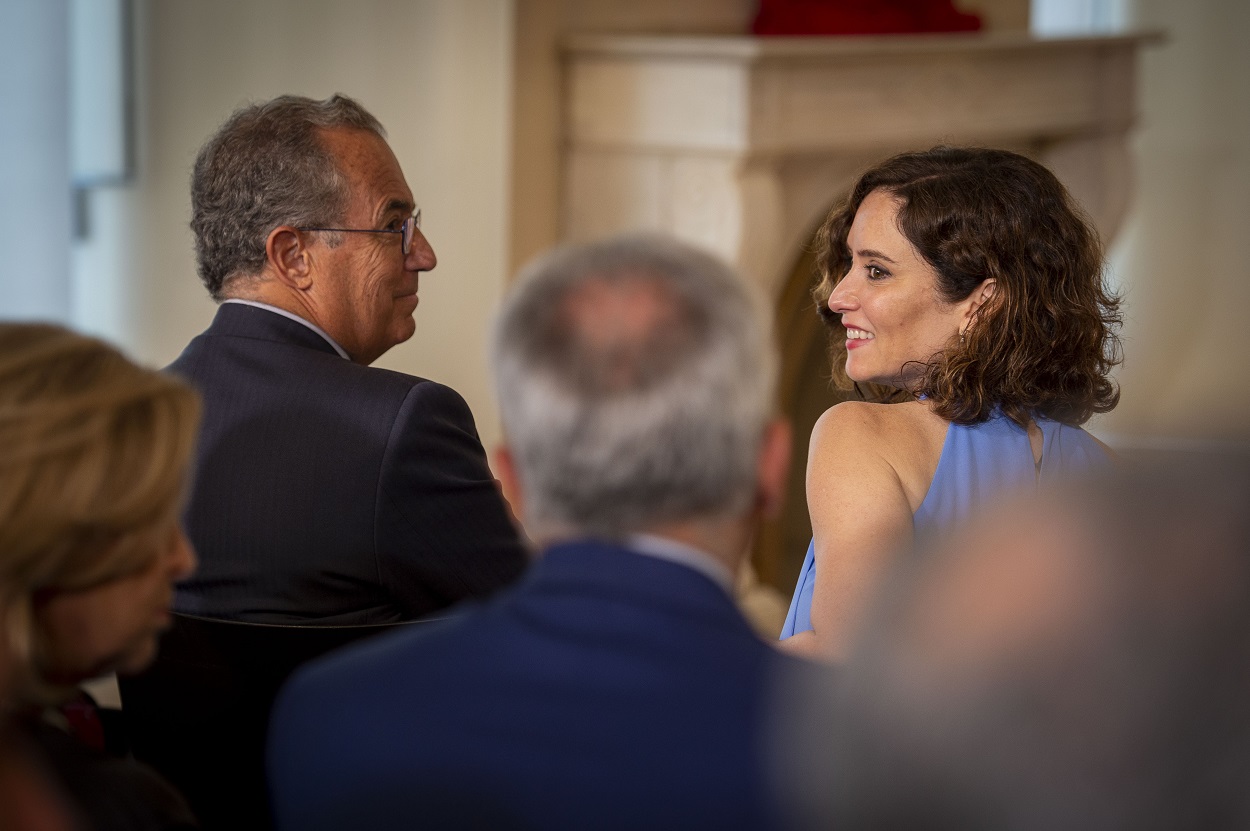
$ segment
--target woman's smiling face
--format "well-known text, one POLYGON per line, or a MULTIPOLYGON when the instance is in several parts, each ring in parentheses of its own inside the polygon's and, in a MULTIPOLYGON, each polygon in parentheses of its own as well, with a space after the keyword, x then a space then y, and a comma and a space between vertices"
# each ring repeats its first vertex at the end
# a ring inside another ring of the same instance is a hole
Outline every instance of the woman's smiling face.
POLYGON ((841 315, 841 324, 846 330, 846 373, 852 380, 908 388, 935 357, 955 341, 973 310, 977 289, 966 300, 949 303, 939 293, 937 272, 916 250, 896 224, 901 202, 884 190, 874 190, 859 205, 846 241, 851 255, 851 267, 834 288, 827 302, 830 311, 841 315))

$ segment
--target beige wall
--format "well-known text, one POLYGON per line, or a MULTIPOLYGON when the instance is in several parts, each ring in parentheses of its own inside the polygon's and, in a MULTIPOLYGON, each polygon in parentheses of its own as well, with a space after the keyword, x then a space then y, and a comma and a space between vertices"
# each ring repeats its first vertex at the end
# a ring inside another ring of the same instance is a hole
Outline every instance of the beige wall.
POLYGON ((1136 144, 1136 193, 1129 219, 1112 252, 1113 276, 1122 284, 1126 301, 1125 362, 1119 375, 1124 396, 1118 409, 1102 419, 1098 427, 1113 439, 1133 443, 1155 436, 1250 441, 1250 278, 1245 246, 1250 234, 1250 95, 1246 94, 1250 63, 1244 40, 1250 33, 1250 5, 1240 0, 1194 0, 1184 5, 1165 0, 1135 0, 1133 25, 1167 30, 1167 44, 1145 50, 1141 63, 1141 123, 1136 144))
POLYGON ((135 5, 138 88, 138 176, 134 186, 92 194, 93 236, 75 249, 75 321, 122 344, 144 361, 164 365, 208 323, 216 309, 196 277, 189 219, 188 177, 197 148, 237 105, 287 92, 323 97, 339 90, 358 98, 381 119, 423 212, 423 225, 439 257, 439 268, 423 277, 415 338, 391 351, 378 364, 447 382, 467 397, 488 446, 499 436, 484 358, 487 326, 502 289, 505 274, 512 13, 510 0, 355 0, 351 4, 326 0, 137 0, 135 5))
MULTIPOLYGON (((320 0, 136 0, 140 166, 134 186, 92 193, 92 238, 74 248, 74 319, 112 338, 149 363, 163 364, 208 323, 214 308, 195 277, 188 214, 187 179, 196 148, 237 104, 287 91, 322 96, 338 90, 357 96, 380 116, 425 213, 427 230, 440 256, 440 267, 423 281, 417 336, 385 357, 381 364, 443 380, 466 395, 489 445, 499 434, 484 361, 489 316, 513 267, 557 239, 559 74, 554 45, 567 30, 740 31, 750 23, 751 0, 609 3, 560 0, 362 0, 351 5, 320 0)), ((1161 436, 1250 439, 1250 329, 1240 319, 1250 302, 1250 280, 1239 245, 1250 230, 1250 100, 1244 91, 1250 58, 1240 44, 1250 27, 1250 7, 1238 0, 1198 0, 1181 8, 1167 0, 1135 0, 1134 25, 1168 30, 1168 43, 1145 50, 1141 65, 1141 128, 1136 142, 1137 186, 1134 207, 1113 252, 1113 273, 1127 294, 1122 406, 1094 424, 1099 434, 1129 443, 1161 436)), ((979 3, 990 21, 1028 17, 1017 0, 993 10, 979 3)))

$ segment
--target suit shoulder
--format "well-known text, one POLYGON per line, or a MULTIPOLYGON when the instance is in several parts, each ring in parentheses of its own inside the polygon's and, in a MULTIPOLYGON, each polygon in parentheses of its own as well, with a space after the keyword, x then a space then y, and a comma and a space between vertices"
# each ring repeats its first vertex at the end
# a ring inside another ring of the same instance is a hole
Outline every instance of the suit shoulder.
POLYGON ((438 382, 422 377, 387 368, 361 365, 349 362, 344 362, 351 372, 357 373, 379 384, 386 384, 401 388, 408 389, 418 385, 431 384, 441 386, 438 382))
POLYGON ((327 713, 342 713, 353 707, 367 706, 379 711, 388 707, 407 706, 422 697, 438 694, 444 680, 455 675, 456 669, 479 659, 480 653, 490 649, 498 633, 482 617, 483 604, 467 602, 449 617, 396 624, 393 631, 384 633, 315 660, 299 668, 285 685, 275 705, 275 712, 282 711, 287 722, 320 721, 327 713), (398 702, 393 696, 394 689, 408 690, 403 700, 398 702), (439 681, 430 676, 430 667, 440 667, 439 681))
POLYGON ((427 420, 431 418, 445 421, 449 424, 456 424, 476 430, 475 420, 467 401, 453 388, 435 381, 407 376, 412 381, 405 386, 397 387, 403 393, 403 401, 400 412, 400 419, 427 420))
POLYGON ((453 406, 467 406, 460 395, 451 388, 436 381, 390 369, 360 365, 339 358, 318 353, 309 353, 299 357, 292 365, 293 382, 302 384, 311 379, 344 398, 358 397, 377 401, 388 400, 402 406, 405 401, 417 400, 421 403, 450 401, 453 406))
POLYGON ((377 390, 385 390, 404 398, 416 409, 448 409, 468 414, 469 410, 468 404, 461 394, 453 388, 438 381, 385 368, 369 367, 344 362, 345 374, 359 383, 377 390))
POLYGON ((392 630, 377 635, 362 643, 357 643, 300 667, 287 684, 284 698, 309 698, 324 703, 341 696, 354 697, 360 693, 361 679, 378 678, 392 679, 408 667, 423 673, 427 663, 412 660, 414 655, 421 655, 440 646, 447 637, 455 638, 465 622, 460 615, 450 619, 430 620, 395 624, 392 630))

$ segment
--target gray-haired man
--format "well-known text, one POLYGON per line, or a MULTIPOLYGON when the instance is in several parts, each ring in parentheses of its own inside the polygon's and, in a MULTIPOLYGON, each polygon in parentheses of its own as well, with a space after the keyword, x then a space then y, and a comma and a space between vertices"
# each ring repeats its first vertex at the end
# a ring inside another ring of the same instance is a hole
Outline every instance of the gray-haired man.
POLYGON ((775 358, 761 308, 736 275, 720 261, 672 240, 627 237, 555 253, 531 267, 507 302, 496 329, 493 358, 507 441, 500 468, 529 530, 546 549, 526 580, 476 613, 432 632, 401 636, 313 668, 292 683, 278 708, 271 740, 271 778, 279 826, 292 829, 368 828, 770 828, 779 822, 764 770, 764 729, 770 710, 768 689, 778 672, 798 665, 758 639, 733 604, 731 587, 757 518, 778 506, 789 453, 788 429, 771 415, 775 358))
POLYGON ((512 581, 524 567, 524 552, 490 471, 467 405, 455 391, 432 381, 368 366, 385 351, 413 335, 419 273, 433 269, 437 258, 420 229, 415 199, 376 119, 352 99, 337 95, 323 101, 287 96, 239 109, 200 150, 192 181, 192 221, 201 278, 220 308, 210 328, 192 342, 170 368, 192 382, 205 397, 204 421, 185 524, 201 560, 198 574, 178 590, 178 611, 251 622, 314 625, 378 623, 415 618, 512 581))

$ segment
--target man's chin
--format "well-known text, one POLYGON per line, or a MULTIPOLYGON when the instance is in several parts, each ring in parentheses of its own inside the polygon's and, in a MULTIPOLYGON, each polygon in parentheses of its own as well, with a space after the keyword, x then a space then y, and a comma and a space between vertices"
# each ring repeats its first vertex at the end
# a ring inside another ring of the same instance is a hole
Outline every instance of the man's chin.
MULTIPOLYGON (((393 341, 393 346, 402 343, 412 338, 415 333, 416 327, 415 320, 411 312, 400 321, 395 330, 396 336, 393 341)), ((416 305, 414 301, 413 306, 414 310, 416 305)), ((415 295, 413 298, 415 302, 415 295)))

